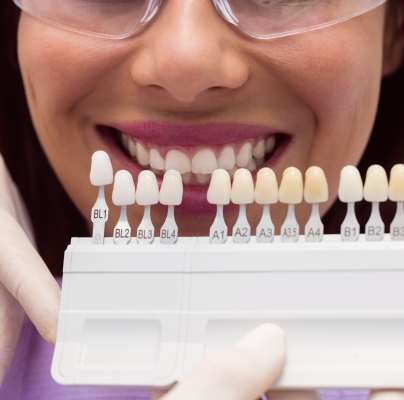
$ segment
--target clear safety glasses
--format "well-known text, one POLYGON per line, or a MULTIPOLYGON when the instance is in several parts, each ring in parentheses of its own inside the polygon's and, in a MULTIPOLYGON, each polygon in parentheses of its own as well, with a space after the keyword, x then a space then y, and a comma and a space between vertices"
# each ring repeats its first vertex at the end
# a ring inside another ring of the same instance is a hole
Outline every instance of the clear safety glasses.
MULTIPOLYGON (((214 5, 222 17, 230 23, 235 25, 252 37, 262 39, 274 38, 296 34, 329 26, 357 16, 373 9, 388 1, 386 0, 212 0, 214 5)), ((163 0, 13 0, 17 6, 27 13, 44 21, 72 31, 115 39, 123 39, 130 36, 155 16, 163 0)))

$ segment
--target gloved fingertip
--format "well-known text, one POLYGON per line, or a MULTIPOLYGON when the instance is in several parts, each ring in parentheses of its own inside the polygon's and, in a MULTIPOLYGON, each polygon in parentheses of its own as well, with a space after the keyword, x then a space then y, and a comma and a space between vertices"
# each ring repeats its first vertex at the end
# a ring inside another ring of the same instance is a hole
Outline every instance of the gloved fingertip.
POLYGON ((404 391, 396 390, 378 390, 372 392, 369 398, 369 400, 404 400, 404 391))

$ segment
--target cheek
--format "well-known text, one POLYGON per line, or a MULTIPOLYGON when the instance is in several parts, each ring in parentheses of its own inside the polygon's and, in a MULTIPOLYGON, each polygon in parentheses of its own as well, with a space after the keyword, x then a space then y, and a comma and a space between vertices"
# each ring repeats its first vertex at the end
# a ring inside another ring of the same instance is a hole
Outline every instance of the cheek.
POLYGON ((106 86, 115 79, 114 74, 119 74, 121 67, 126 61, 128 54, 117 44, 83 35, 71 33, 42 23, 28 16, 23 14, 20 21, 18 36, 18 55, 27 94, 33 116, 35 122, 51 117, 57 117, 67 112, 74 112, 76 108, 80 107, 81 101, 96 92, 101 90, 102 85, 106 86))
POLYGON ((321 130, 324 126, 346 124, 350 125, 354 120, 363 120, 363 112, 371 111, 373 113, 379 90, 381 73, 382 47, 382 29, 373 37, 370 33, 362 34, 336 28, 325 28, 322 33, 318 32, 299 38, 299 42, 290 53, 290 57, 281 68, 283 81, 314 113, 317 124, 317 130, 321 130), (306 50, 299 52, 299 47, 306 50), (374 106, 369 110, 370 105, 374 106))
POLYGON ((293 163, 303 171, 313 165, 320 166, 325 172, 329 183, 330 199, 323 211, 336 199, 340 172, 345 165, 357 165, 369 139, 377 109, 382 71, 384 17, 383 10, 376 10, 363 16, 325 29, 266 43, 265 53, 262 57, 269 72, 277 81, 282 83, 284 91, 291 93, 309 110, 301 126, 310 121, 315 121, 308 133, 302 130, 297 134, 293 151, 293 163))

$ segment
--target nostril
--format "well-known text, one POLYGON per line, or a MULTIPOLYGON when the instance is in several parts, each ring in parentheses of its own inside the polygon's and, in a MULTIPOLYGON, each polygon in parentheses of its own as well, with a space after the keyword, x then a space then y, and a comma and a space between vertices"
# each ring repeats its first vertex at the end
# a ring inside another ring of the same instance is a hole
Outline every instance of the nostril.
POLYGON ((160 90, 160 91, 165 89, 162 87, 163 86, 153 84, 149 84, 151 85, 148 85, 148 87, 153 89, 160 90))

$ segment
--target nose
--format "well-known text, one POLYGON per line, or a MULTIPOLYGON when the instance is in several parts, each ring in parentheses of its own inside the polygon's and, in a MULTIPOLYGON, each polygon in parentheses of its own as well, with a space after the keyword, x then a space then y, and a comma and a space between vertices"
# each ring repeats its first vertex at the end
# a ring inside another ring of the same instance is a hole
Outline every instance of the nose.
POLYGON ((144 87, 158 87, 163 89, 176 99, 183 102, 192 102, 198 94, 213 88, 230 89, 240 88, 248 80, 249 70, 245 59, 236 50, 233 42, 237 36, 226 24, 218 14, 210 0, 168 0, 163 3, 159 13, 149 27, 142 33, 143 39, 143 44, 133 62, 132 67, 132 76, 135 82, 144 87))

